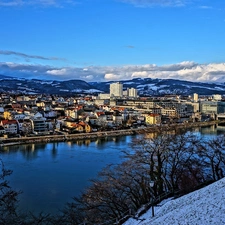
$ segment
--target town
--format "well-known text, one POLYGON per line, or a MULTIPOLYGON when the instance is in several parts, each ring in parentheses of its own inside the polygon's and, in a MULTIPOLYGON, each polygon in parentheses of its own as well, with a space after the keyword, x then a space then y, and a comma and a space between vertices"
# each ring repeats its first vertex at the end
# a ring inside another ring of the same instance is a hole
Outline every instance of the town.
POLYGON ((100 131, 109 131, 169 124, 179 124, 208 121, 216 120, 225 118, 225 102, 222 95, 217 94, 210 96, 200 96, 196 93, 191 96, 169 95, 154 97, 139 97, 137 91, 134 87, 123 91, 123 84, 119 82, 110 84, 109 93, 102 93, 97 96, 86 95, 88 96, 81 95, 74 97, 56 96, 43 94, 39 95, 30 95, 3 93, 0 96, 0 140, 10 139, 8 138, 30 137, 59 134, 66 134, 89 133, 100 131))

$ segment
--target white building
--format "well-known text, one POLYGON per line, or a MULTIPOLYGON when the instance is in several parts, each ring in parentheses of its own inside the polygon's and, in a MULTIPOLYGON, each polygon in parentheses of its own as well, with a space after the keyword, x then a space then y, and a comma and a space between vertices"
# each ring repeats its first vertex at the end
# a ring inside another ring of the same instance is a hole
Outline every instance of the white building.
POLYGON ((131 97, 136 98, 137 96, 137 89, 133 88, 131 88, 127 90, 128 92, 128 97, 131 97))
POLYGON ((18 124, 16 120, 2 120, 0 124, 4 129, 5 131, 5 133, 10 134, 17 134, 18 132, 18 124))
POLYGON ((101 93, 98 95, 99 99, 110 99, 110 94, 102 93, 101 93))
POLYGON ((193 96, 194 102, 198 102, 198 94, 196 93, 195 92, 193 96))
POLYGON ((215 94, 211 97, 213 97, 213 100, 217 101, 221 101, 222 99, 222 95, 216 94, 215 94))
POLYGON ((41 113, 40 114, 39 112, 35 114, 31 119, 33 127, 34 133, 42 133, 47 131, 47 129, 46 118, 43 117, 41 113))
POLYGON ((110 84, 110 96, 113 97, 122 97, 123 95, 123 84, 119 82, 114 83, 110 84))

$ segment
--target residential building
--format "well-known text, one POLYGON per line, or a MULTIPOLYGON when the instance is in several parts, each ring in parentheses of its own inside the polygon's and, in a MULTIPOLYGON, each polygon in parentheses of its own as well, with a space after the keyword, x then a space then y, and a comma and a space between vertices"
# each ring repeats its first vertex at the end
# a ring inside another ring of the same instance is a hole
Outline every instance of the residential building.
POLYGON ((2 120, 0 123, 1 126, 3 126, 6 134, 17 134, 18 132, 18 124, 16 120, 2 120))
POLYGON ((157 114, 150 114, 145 116, 146 120, 145 121, 147 125, 160 124, 161 122, 161 115, 157 114))
POLYGON ((137 98, 137 89, 133 88, 129 88, 131 89, 127 89, 128 95, 128 97, 135 98, 137 98))
POLYGON ((32 117, 31 118, 33 129, 34 133, 43 133, 47 132, 47 129, 46 118, 43 117, 41 113, 37 112, 39 113, 37 113, 32 117))
POLYGON ((114 83, 110 84, 110 97, 122 97, 123 95, 123 84, 119 82, 114 83))

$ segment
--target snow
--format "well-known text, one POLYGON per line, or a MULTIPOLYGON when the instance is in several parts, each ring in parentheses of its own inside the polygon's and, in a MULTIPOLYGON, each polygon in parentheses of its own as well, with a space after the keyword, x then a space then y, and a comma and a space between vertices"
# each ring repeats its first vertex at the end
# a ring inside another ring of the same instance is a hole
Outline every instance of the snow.
POLYGON ((87 93, 91 93, 100 92, 104 92, 97 89, 90 89, 88 90, 83 90, 87 93))
POLYGON ((177 225, 221 225, 225 224, 225 178, 224 178, 206 187, 194 192, 188 194, 182 197, 175 199, 170 199, 166 201, 161 202, 159 205, 154 207, 155 215, 156 216, 152 217, 152 210, 151 208, 137 220, 131 218, 122 225, 159 225, 166 225, 170 224, 177 225))
POLYGON ((132 82, 124 82, 123 84, 129 85, 134 84, 136 83, 134 82, 130 81, 132 82))

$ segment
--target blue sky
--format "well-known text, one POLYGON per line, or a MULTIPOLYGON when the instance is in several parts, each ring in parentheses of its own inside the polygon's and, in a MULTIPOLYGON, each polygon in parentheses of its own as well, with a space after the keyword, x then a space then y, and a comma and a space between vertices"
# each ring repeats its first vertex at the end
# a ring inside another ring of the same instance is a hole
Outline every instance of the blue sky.
POLYGON ((128 79, 139 77, 164 78, 170 78, 208 82, 225 82, 225 0, 94 0, 0 0, 0 74, 14 76, 31 78, 67 80, 72 79, 81 79, 87 81, 102 81, 128 79))

